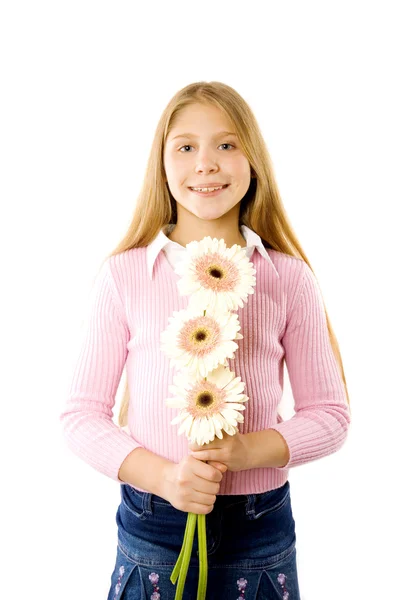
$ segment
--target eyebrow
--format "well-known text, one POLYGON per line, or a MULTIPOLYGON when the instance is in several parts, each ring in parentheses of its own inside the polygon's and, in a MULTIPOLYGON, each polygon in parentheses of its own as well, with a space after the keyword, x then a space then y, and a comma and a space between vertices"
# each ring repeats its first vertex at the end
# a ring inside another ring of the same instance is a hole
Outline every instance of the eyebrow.
MULTIPOLYGON (((189 138, 191 137, 196 138, 200 137, 190 133, 183 133, 174 137, 171 141, 178 138, 189 138)), ((216 138, 219 137, 223 135, 231 135, 237 137, 237 135, 235 133, 226 131, 221 131, 219 132, 212 137, 216 138)))

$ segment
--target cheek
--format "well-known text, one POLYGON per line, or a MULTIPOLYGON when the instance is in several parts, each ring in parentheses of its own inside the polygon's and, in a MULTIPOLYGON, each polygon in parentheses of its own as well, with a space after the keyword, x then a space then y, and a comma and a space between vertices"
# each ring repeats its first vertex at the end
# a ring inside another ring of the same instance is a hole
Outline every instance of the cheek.
POLYGON ((249 163, 246 158, 243 157, 242 161, 241 161, 240 165, 241 173, 242 171, 244 177, 251 177, 251 167, 249 163))
POLYGON ((178 162, 176 162, 172 164, 171 163, 169 173, 170 171, 170 177, 173 181, 175 186, 179 187, 187 184, 184 183, 188 180, 187 175, 187 167, 186 167, 178 162))
POLYGON ((175 178, 182 170, 182 163, 179 159, 179 157, 174 157, 167 153, 164 156, 164 167, 166 172, 168 176, 172 178, 173 177, 175 178))
POLYGON ((245 157, 240 156, 238 157, 227 158, 225 165, 227 169, 228 167, 238 178, 243 179, 247 177, 251 178, 250 177, 251 173, 251 169, 250 165, 245 157))

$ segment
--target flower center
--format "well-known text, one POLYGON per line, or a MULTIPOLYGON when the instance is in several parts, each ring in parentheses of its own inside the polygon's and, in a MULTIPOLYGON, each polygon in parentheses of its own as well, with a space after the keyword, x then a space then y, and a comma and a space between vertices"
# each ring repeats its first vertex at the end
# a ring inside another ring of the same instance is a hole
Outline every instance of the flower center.
POLYGON ((222 272, 219 268, 215 267, 210 267, 209 272, 209 274, 213 277, 217 279, 221 279, 223 277, 223 273, 222 272))
POLYGON ((202 407, 206 407, 210 406, 213 402, 213 398, 211 394, 208 392, 203 392, 198 396, 197 401, 197 405, 201 406, 202 407))
POLYGON ((219 413, 224 408, 227 395, 225 391, 210 381, 205 380, 195 382, 193 386, 187 393, 187 411, 194 419, 207 417, 211 418, 219 413))
POLYGON ((198 283, 204 288, 219 293, 234 293, 238 284, 240 283, 240 271, 233 261, 223 256, 217 252, 204 255, 198 257, 195 263, 195 276, 198 283))
POLYGON ((195 331, 194 336, 195 340, 199 342, 206 340, 207 336, 207 332, 204 330, 197 330, 199 331, 195 331))
POLYGON ((185 322, 178 336, 178 344, 181 349, 191 354, 192 356, 203 357, 215 351, 220 343, 220 328, 215 319, 207 316, 199 316, 185 322))

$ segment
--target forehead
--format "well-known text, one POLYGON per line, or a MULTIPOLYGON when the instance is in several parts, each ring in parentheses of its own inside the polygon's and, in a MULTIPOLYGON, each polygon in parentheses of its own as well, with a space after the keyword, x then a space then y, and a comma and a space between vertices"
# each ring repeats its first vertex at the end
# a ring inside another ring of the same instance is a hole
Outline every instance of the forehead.
POLYGON ((190 137, 197 138, 203 135, 206 137, 211 136, 232 134, 235 135, 235 128, 232 122, 227 116, 221 108, 211 105, 195 104, 187 106, 181 110, 176 115, 172 121, 168 135, 168 140, 172 140, 179 136, 182 137, 190 137))

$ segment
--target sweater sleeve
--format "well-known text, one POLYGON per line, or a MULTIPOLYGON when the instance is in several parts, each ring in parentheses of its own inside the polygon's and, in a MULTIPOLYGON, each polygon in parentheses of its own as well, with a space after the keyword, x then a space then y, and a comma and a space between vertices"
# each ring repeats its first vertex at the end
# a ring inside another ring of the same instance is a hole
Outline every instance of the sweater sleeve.
POLYGON ((336 452, 345 443, 350 423, 350 411, 342 378, 330 341, 322 296, 316 279, 313 272, 305 261, 301 261, 303 272, 300 278, 299 288, 291 308, 282 342, 285 352, 285 360, 293 395, 295 414, 292 418, 270 427, 282 435, 289 449, 289 460, 285 466, 277 468, 281 470, 298 466, 336 452))
POLYGON ((102 266, 95 280, 89 303, 89 308, 79 352, 75 363, 64 410, 60 415, 63 435, 69 449, 80 458, 98 471, 120 483, 118 476, 119 468, 126 457, 134 448, 143 447, 113 421, 113 408, 118 387, 127 356, 127 345, 130 336, 124 313, 112 275, 109 257, 102 266))

